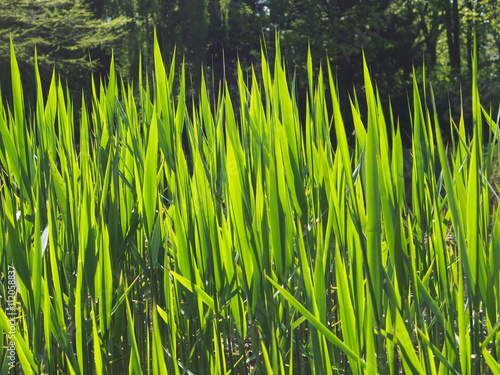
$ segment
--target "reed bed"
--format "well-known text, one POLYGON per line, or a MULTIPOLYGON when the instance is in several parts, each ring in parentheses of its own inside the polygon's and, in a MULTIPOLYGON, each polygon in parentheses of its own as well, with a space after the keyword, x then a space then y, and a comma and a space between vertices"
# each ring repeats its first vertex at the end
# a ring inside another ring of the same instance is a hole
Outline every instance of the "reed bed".
POLYGON ((366 64, 363 104, 354 96, 350 105, 355 127, 355 140, 349 143, 330 66, 315 75, 310 56, 307 61, 309 84, 304 118, 300 119, 293 81, 289 79, 278 48, 273 64, 263 53, 259 79, 254 71, 247 77, 240 66, 235 99, 222 81, 220 95, 210 95, 203 78, 198 101, 187 100, 185 69, 165 68, 160 50, 155 43, 153 75, 134 84, 119 79, 112 64, 106 81, 93 82, 93 89, 78 108, 55 73, 45 92, 37 70, 36 106, 25 105, 21 74, 12 48, 12 102, 0 105, 0 286, 1 294, 0 325, 4 349, 15 342, 15 365, 11 368, 6 349, 0 360, 2 374, 402 374, 500 374, 500 272, 500 217, 494 171, 498 171, 498 125, 490 110, 481 105, 475 78, 472 90, 473 133, 467 133, 464 118, 443 130, 434 109, 431 85, 415 83, 409 109, 412 123, 411 178, 405 178, 403 144, 399 125, 390 112, 384 112, 366 64), (15 268, 14 321, 7 316, 8 273, 15 268), (441 134, 445 130, 452 134, 446 144, 441 134), (8 338, 14 322, 15 335, 8 338))

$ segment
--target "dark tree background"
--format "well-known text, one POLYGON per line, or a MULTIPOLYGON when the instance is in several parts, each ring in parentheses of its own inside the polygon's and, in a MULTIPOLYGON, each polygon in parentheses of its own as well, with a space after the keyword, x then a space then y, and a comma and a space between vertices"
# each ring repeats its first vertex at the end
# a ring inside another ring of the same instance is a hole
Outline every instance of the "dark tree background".
POLYGON ((49 79, 54 68, 75 92, 89 83, 90 74, 105 75, 113 50, 120 74, 129 79, 138 78, 140 58, 145 72, 152 68, 152 42, 155 29, 167 63, 176 47, 179 61, 184 58, 193 83, 191 93, 195 96, 203 65, 214 88, 223 77, 233 84, 238 59, 248 73, 253 65, 258 73, 262 41, 272 57, 275 33, 279 33, 283 56, 291 73, 295 74, 299 99, 305 95, 306 81, 306 58, 309 45, 317 70, 321 64, 330 63, 336 75, 343 106, 347 107, 354 88, 362 95, 362 55, 364 51, 382 97, 390 97, 397 116, 404 127, 408 122, 407 108, 408 90, 414 71, 420 78, 423 64, 434 85, 443 120, 448 121, 448 108, 460 108, 460 89, 466 100, 471 71, 471 57, 474 35, 478 46, 480 88, 484 99, 498 105, 500 93, 500 3, 496 0, 121 0, 0 0, 0 85, 7 86, 8 80, 9 38, 13 39, 26 79, 25 85, 31 85, 33 54, 36 45, 42 75, 49 79))

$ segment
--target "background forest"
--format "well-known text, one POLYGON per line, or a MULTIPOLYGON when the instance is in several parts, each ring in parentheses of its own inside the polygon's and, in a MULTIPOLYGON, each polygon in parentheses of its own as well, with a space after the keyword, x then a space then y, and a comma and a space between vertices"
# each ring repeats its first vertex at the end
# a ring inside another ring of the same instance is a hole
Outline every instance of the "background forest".
MULTIPOLYGON (((118 69, 123 78, 137 79, 140 62, 145 71, 151 71, 153 61, 152 52, 153 31, 157 30, 160 46, 165 56, 171 57, 176 48, 178 61, 184 59, 193 82, 199 82, 201 66, 205 66, 207 79, 216 85, 224 76, 234 88, 238 58, 249 73, 253 65, 259 75, 260 50, 264 39, 268 51, 272 53, 275 32, 279 31, 283 56, 290 71, 295 71, 298 98, 305 98, 307 49, 309 44, 314 62, 330 61, 336 75, 343 108, 349 109, 348 98, 354 87, 362 86, 361 56, 364 51, 382 97, 391 99, 394 110, 404 128, 409 122, 406 108, 413 67, 420 76, 424 63, 427 75, 433 83, 441 120, 449 122, 449 108, 457 115, 462 95, 467 120, 470 97, 471 57, 474 32, 478 43, 479 90, 485 103, 499 103, 500 85, 495 85, 500 76, 500 6, 497 0, 195 0, 43 0, 0 0, 0 81, 3 87, 10 87, 8 71, 9 55, 9 37, 13 38, 28 94, 35 83, 27 81, 33 74, 33 52, 36 47, 43 82, 50 80, 54 66, 73 92, 79 93, 82 88, 89 89, 89 73, 105 74, 113 51, 118 69)), ((197 87, 193 85, 190 93, 196 95, 197 87)))

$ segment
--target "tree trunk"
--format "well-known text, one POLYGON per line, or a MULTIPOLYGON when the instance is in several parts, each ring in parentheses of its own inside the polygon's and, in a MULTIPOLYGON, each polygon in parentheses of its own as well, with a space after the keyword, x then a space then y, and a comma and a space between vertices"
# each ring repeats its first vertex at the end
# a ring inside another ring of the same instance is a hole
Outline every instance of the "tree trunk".
POLYGON ((193 64, 193 76, 194 82, 197 82, 201 71, 201 64, 204 62, 206 50, 206 43, 208 32, 208 0, 186 0, 181 3, 183 7, 183 13, 185 17, 184 35, 183 42, 186 49, 186 53, 190 56, 193 64))
POLYGON ((450 64, 452 75, 456 75, 460 74, 461 69, 460 50, 460 30, 459 17, 458 0, 445 0, 445 23, 447 34, 447 41, 449 53, 450 64))
MULTIPOLYGON (((472 63, 473 43, 474 21, 470 16, 467 21, 467 37, 466 41, 467 45, 467 60, 469 76, 472 76, 472 63)), ((468 0, 466 5, 468 9, 472 14, 473 11, 473 7, 472 0, 468 0)))
POLYGON ((423 20, 422 25, 422 32, 424 33, 426 49, 429 56, 429 61, 430 67, 432 70, 435 66, 437 62, 437 38, 433 35, 429 29, 425 20, 423 20))

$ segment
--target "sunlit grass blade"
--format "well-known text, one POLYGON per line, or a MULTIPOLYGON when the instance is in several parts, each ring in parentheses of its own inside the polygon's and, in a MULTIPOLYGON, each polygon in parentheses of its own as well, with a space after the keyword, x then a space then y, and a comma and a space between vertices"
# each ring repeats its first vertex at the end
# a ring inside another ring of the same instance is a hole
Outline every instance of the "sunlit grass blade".
POLYGON ((266 274, 266 277, 269 281, 283 296, 287 301, 303 315, 304 315, 309 322, 320 332, 324 335, 327 340, 331 342, 342 350, 354 361, 360 364, 364 368, 366 365, 364 361, 358 356, 358 354, 349 347, 343 342, 327 327, 322 323, 320 321, 314 314, 309 311, 286 290, 268 276, 266 274))
POLYGON ((367 96, 367 104, 369 113, 367 139, 364 160, 365 193, 367 222, 366 233, 366 251, 367 251, 365 268, 368 276, 368 285, 373 305, 375 322, 379 326, 382 309, 382 293, 383 289, 382 282, 382 259, 380 238, 381 228, 381 222, 380 213, 381 209, 378 164, 378 156, 379 133, 377 119, 377 107, 376 100, 366 62, 364 62, 365 83, 367 96))

